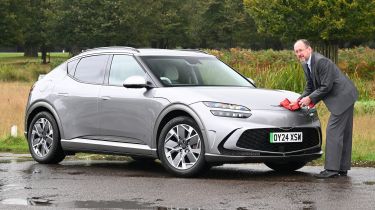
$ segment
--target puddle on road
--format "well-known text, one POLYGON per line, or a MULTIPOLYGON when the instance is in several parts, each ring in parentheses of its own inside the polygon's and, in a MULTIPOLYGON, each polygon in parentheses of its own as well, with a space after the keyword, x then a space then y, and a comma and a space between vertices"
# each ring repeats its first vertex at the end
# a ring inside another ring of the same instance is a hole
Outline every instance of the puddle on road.
POLYGON ((71 172, 68 172, 69 175, 80 175, 85 174, 85 172, 75 171, 71 172))
POLYGON ((302 201, 301 204, 305 205, 301 208, 304 210, 314 210, 316 209, 315 202, 311 201, 302 201))
POLYGON ((4 192, 9 191, 16 190, 20 190, 24 189, 24 187, 18 184, 9 184, 5 185, 2 185, 1 187, 2 189, 0 190, 4 192))
POLYGON ((0 163, 5 163, 5 164, 17 162, 22 162, 31 161, 32 159, 30 154, 20 154, 4 153, 0 153, 0 163))
POLYGON ((32 206, 49 206, 53 205, 51 203, 52 200, 40 198, 41 197, 33 197, 31 198, 24 199, 14 198, 6 199, 1 201, 0 203, 6 205, 15 205, 32 206))
POLYGON ((137 201, 136 201, 114 200, 116 201, 76 201, 72 202, 62 203, 55 205, 56 207, 77 208, 120 208, 133 209, 137 209, 150 208, 152 203, 141 203, 137 201))
POLYGON ((5 164, 18 163, 31 161, 33 159, 29 159, 20 158, 16 159, 0 159, 0 164, 5 164))
POLYGON ((49 206, 53 207, 76 208, 118 208, 131 209, 135 209, 154 208, 160 210, 168 208, 163 207, 153 207, 152 204, 154 203, 143 203, 136 201, 117 200, 111 201, 77 201, 61 203, 53 203, 53 200, 39 197, 33 197, 31 198, 22 199, 18 198, 11 198, 0 201, 0 204, 7 205, 11 205, 34 206, 49 206))
MULTIPOLYGON (((110 208, 133 209, 149 209, 151 208, 156 210, 179 209, 199 210, 201 208, 175 208, 158 206, 154 206, 153 207, 154 203, 150 203, 144 202, 144 203, 137 201, 116 200, 112 201, 91 201, 93 200, 85 201, 77 201, 58 203, 54 203, 54 200, 44 198, 40 197, 34 197, 25 199, 15 198, 11 198, 0 201, 0 204, 7 205, 31 206, 47 206, 51 207, 70 208, 99 208, 103 209, 110 208)), ((239 207, 238 210, 245 210, 245 207, 239 207)))

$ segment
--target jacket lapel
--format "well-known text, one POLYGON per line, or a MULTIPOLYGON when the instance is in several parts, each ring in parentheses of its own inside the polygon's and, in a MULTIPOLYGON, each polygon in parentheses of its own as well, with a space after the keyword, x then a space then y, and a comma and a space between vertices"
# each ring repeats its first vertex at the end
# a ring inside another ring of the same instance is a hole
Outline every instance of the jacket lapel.
POLYGON ((315 90, 317 86, 315 77, 316 73, 315 57, 315 53, 312 53, 311 58, 311 69, 312 67, 311 71, 311 75, 313 82, 313 83, 315 90))

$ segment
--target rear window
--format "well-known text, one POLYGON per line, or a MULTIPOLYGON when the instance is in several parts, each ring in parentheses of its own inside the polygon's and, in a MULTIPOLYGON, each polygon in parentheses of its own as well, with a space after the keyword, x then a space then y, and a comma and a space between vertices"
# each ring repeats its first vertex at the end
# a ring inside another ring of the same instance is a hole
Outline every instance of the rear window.
POLYGON ((78 62, 79 60, 80 59, 76 59, 76 60, 69 62, 67 66, 68 66, 68 74, 72 76, 73 76, 78 62))
POLYGON ((80 81, 87 83, 100 84, 102 84, 104 80, 105 70, 105 69, 109 55, 97 55, 99 56, 94 56, 86 57, 82 58, 77 65, 74 75, 74 79, 75 78, 80 81))

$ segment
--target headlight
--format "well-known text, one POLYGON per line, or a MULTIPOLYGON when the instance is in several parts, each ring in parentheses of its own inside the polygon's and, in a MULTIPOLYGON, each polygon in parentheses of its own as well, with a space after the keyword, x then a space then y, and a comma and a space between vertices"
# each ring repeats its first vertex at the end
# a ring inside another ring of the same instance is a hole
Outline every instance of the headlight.
POLYGON ((251 116, 251 110, 245 106, 232 104, 216 102, 203 102, 207 107, 212 108, 210 111, 213 115, 223 117, 242 118, 247 118, 251 116))

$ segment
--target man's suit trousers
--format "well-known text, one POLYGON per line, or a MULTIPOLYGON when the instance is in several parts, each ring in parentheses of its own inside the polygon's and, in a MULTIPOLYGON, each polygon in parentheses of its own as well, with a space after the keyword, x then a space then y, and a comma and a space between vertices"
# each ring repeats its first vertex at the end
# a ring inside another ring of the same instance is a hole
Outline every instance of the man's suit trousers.
POLYGON ((353 120, 354 104, 342 113, 343 114, 337 115, 331 114, 328 123, 326 132, 325 165, 325 169, 329 170, 342 171, 350 170, 351 166, 352 139, 353 124, 353 120))

